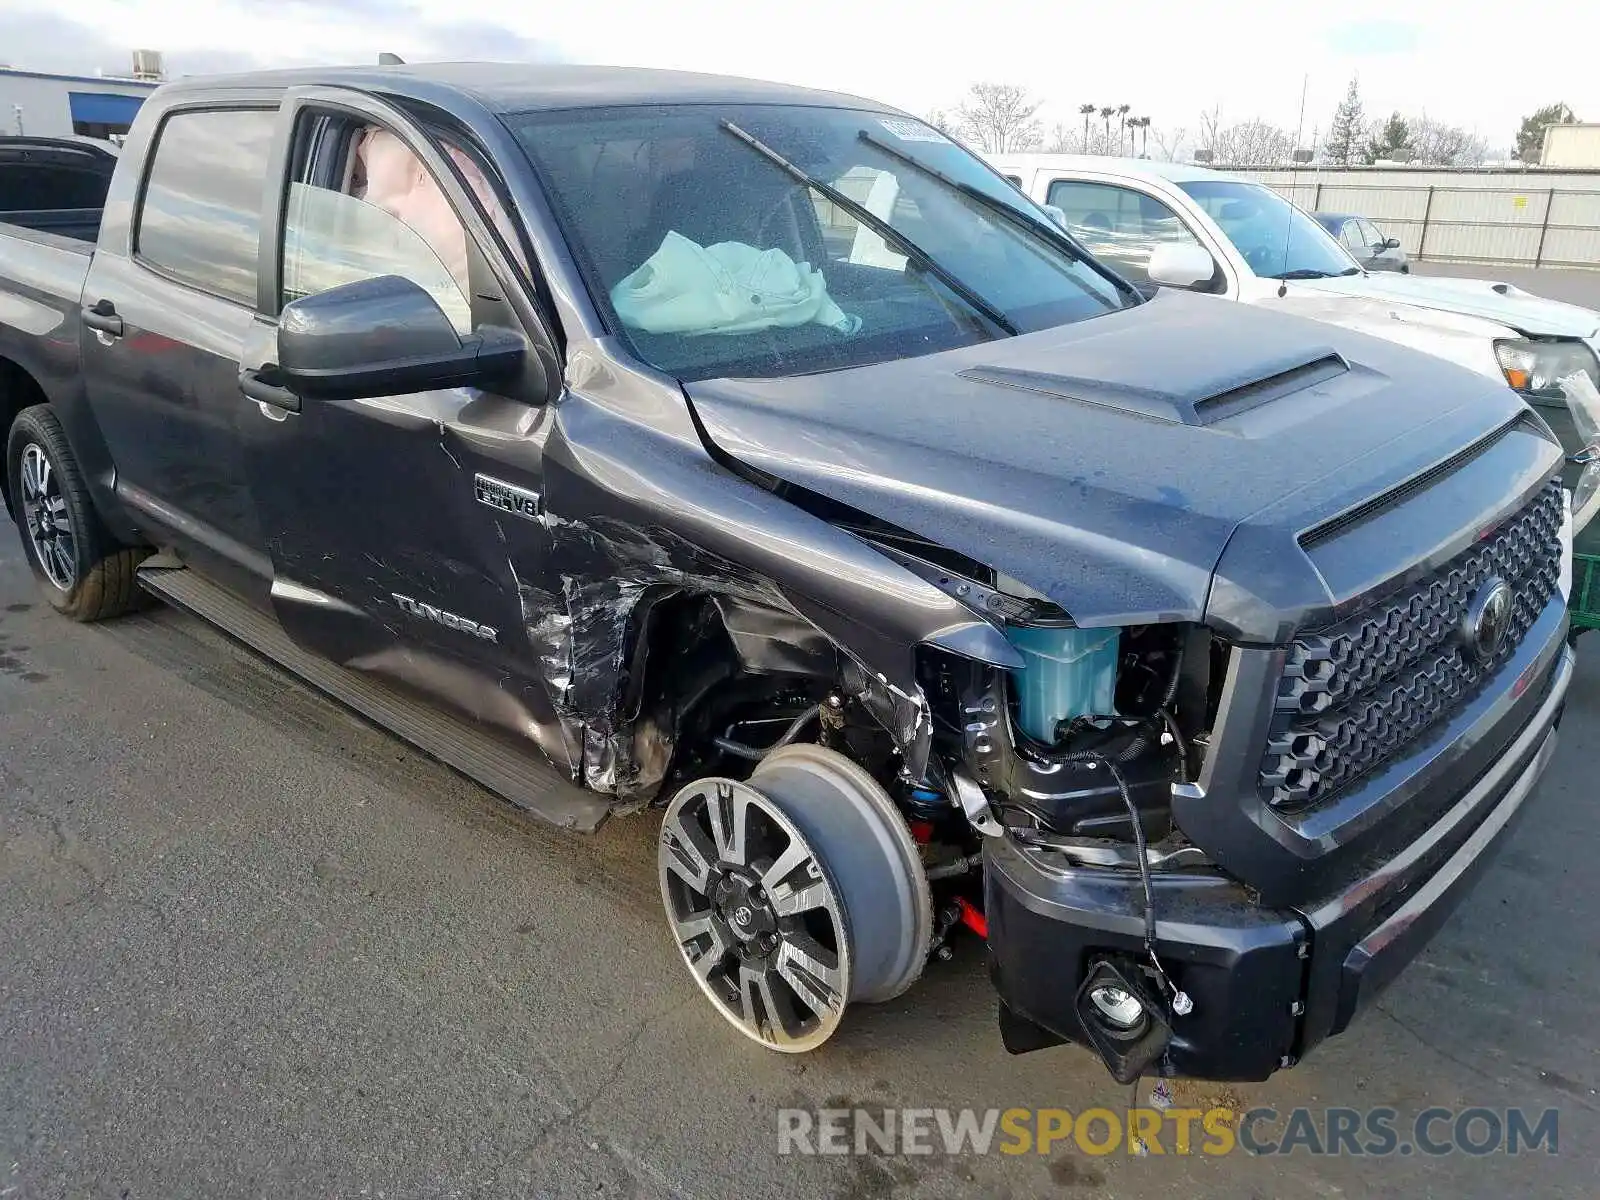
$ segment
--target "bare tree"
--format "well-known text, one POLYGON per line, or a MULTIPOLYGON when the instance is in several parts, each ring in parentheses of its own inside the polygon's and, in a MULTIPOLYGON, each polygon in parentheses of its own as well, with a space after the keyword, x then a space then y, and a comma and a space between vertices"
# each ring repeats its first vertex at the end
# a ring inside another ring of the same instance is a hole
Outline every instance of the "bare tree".
POLYGON ((1155 134, 1158 157, 1165 161, 1177 161, 1182 155, 1186 142, 1188 130, 1182 126, 1163 133, 1159 131, 1155 134))
POLYGON ((944 109, 940 108, 929 111, 923 118, 927 124, 950 137, 956 137, 960 134, 959 120, 944 109))
POLYGON ((1420 164, 1443 166, 1477 166, 1488 157, 1488 146, 1485 139, 1462 128, 1426 117, 1408 118, 1407 125, 1415 155, 1414 160, 1420 164))
POLYGON ((1052 126, 1046 142, 1046 150, 1050 153, 1066 154, 1074 152, 1075 146, 1074 131, 1068 129, 1065 123, 1058 122, 1052 126))
POLYGON ((993 83, 976 83, 970 89, 967 100, 957 107, 957 117, 962 134, 986 152, 1001 153, 1036 149, 1042 139, 1042 126, 1036 115, 1041 103, 1031 98, 1023 88, 1014 85, 993 83))
POLYGON ((1294 136, 1290 131, 1254 118, 1216 131, 1211 135, 1210 144, 1216 163, 1237 166, 1259 166, 1291 161, 1295 144, 1294 136))
POLYGON ((1221 130, 1221 106, 1217 105, 1211 110, 1200 114, 1200 129, 1199 138, 1201 148, 1211 151, 1214 160, 1220 160, 1220 156, 1217 152, 1217 140, 1221 130))

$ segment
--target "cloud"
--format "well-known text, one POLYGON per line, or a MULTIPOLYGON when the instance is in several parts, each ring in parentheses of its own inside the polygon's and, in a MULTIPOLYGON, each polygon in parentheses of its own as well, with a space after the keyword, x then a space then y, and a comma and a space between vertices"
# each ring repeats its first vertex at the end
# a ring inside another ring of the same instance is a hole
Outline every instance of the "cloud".
MULTIPOLYGON (((132 70, 132 46, 121 44, 84 23, 54 13, 26 12, 0 16, 0 47, 4 47, 2 62, 21 70, 87 75, 100 71, 112 75, 126 75, 132 70)), ((255 55, 218 46, 165 54, 165 64, 169 76, 244 70, 262 65, 255 55)))
POLYGON ((1420 47, 1423 39, 1421 27, 1407 22, 1383 19, 1370 19, 1347 23, 1330 29, 1325 37, 1328 47, 1335 52, 1352 57, 1362 57, 1415 53, 1420 47))
POLYGON ((61 14, 36 9, 0 14, 0 61, 17 69, 87 75, 98 71, 125 76, 130 70, 134 47, 162 48, 168 78, 276 67, 358 62, 375 64, 379 51, 392 51, 411 61, 486 59, 517 61, 559 61, 566 57, 555 41, 528 35, 493 19, 448 19, 441 8, 406 0, 278 0, 270 27, 261 28, 262 10, 233 0, 216 0, 212 38, 173 26, 156 28, 92 25, 61 14))
POLYGON ((509 61, 562 61, 566 56, 555 42, 529 37, 492 22, 466 20, 447 23, 422 22, 411 40, 422 43, 426 48, 423 57, 438 60, 455 59, 509 61))

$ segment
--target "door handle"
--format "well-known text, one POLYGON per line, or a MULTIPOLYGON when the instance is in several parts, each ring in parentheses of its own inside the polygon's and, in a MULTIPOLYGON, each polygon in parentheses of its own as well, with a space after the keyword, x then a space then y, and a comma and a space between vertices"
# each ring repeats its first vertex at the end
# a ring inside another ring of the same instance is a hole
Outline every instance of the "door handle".
POLYGON ((107 299, 101 299, 92 306, 83 309, 81 315, 82 322, 86 327, 114 338, 123 336, 124 324, 111 301, 107 299))
POLYGON ((271 382, 269 377, 275 374, 275 368, 267 366, 259 369, 249 368, 242 369, 239 374, 239 389, 245 396, 257 402, 289 411, 298 412, 302 409, 300 398, 290 390, 278 384, 271 382))

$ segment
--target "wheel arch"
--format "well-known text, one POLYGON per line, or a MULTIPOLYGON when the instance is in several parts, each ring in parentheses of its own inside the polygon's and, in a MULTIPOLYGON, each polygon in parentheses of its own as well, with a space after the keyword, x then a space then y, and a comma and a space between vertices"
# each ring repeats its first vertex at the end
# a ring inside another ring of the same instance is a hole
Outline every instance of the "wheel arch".
MULTIPOLYGON (((716 711, 717 701, 758 695, 764 687, 814 692, 816 700, 840 681, 846 654, 831 637, 793 609, 774 599, 724 590, 656 585, 643 589, 633 601, 624 622, 613 695, 602 697, 575 688, 573 698, 584 713, 584 775, 589 784, 615 793, 620 807, 637 808, 654 801, 690 749, 711 732, 699 724, 716 711)), ((606 677, 604 672, 587 673, 582 665, 602 648, 574 639, 574 676, 606 677)))
MULTIPOLYGON (((139 545, 144 539, 115 496, 116 469, 109 447, 84 393, 81 373, 71 381, 31 367, 15 358, 0 355, 0 446, 20 411, 37 404, 49 404, 59 421, 83 475, 97 514, 109 532, 123 545, 139 545)), ((12 513, 9 478, 0 470, 0 482, 8 514, 12 513)))
MULTIPOLYGON (((26 408, 49 402, 45 392, 31 374, 18 363, 8 358, 0 357, 0 446, 4 445, 17 416, 26 408)), ((9 471, 0 469, 0 496, 3 500, 7 514, 14 518, 9 471)))

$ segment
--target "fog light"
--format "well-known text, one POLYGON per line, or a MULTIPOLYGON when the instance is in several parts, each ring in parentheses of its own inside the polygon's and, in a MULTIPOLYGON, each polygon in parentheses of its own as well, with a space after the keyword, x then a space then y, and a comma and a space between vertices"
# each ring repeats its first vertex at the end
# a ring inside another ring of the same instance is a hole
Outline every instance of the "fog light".
POLYGON ((1144 1007, 1135 996, 1115 985, 1103 984, 1092 988, 1089 994, 1092 1003, 1106 1023, 1118 1030, 1133 1031, 1146 1020, 1144 1007))
POLYGON ((1084 1037, 1119 1083, 1130 1083, 1160 1057, 1173 1037, 1163 1004, 1139 964, 1121 956, 1115 961, 1107 957, 1094 961, 1078 991, 1075 1006, 1084 1037))

